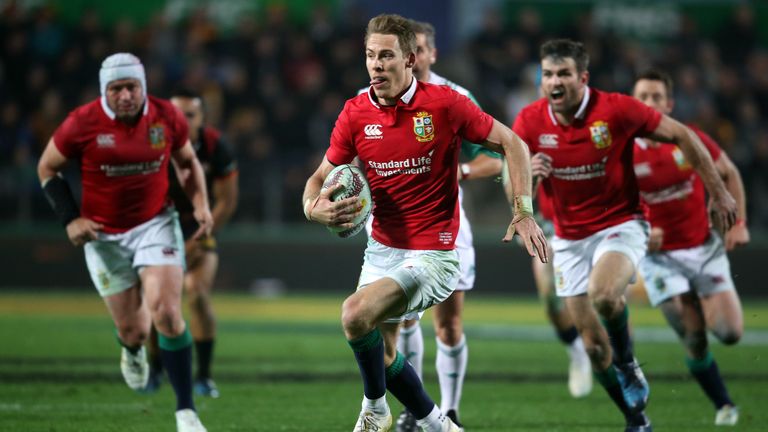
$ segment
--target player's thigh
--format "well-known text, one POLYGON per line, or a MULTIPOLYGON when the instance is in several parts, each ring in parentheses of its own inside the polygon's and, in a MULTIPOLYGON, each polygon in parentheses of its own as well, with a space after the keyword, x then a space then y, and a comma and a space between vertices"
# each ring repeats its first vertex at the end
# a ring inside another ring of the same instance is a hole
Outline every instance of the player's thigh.
POLYGON ((635 273, 635 267, 630 258, 620 252, 610 251, 603 254, 594 265, 590 274, 588 290, 589 296, 595 300, 616 298, 622 296, 627 286, 635 273))
POLYGON ((408 299, 403 289, 399 283, 390 277, 382 277, 369 283, 359 286, 356 292, 345 300, 343 308, 343 320, 357 320, 362 319, 369 320, 378 325, 386 319, 401 316, 406 313, 408 299))
POLYGON ((387 247, 369 238, 358 286, 358 291, 376 286, 383 280, 392 281, 399 287, 406 300, 406 307, 401 315, 387 317, 394 322, 406 320, 418 319, 426 309, 445 300, 454 290, 459 276, 459 265, 456 252, 452 250, 443 251, 437 250, 405 250, 387 247))
POLYGON ((703 312, 698 299, 695 293, 689 291, 669 297, 658 306, 671 328, 682 338, 703 335, 706 330, 706 325, 703 312))
POLYGON ((736 290, 728 290, 714 293, 708 296, 704 296, 700 298, 701 304, 707 325, 712 332, 724 343, 735 343, 740 339, 743 333, 743 315, 741 303, 736 290))
POLYGON ((141 282, 151 311, 155 311, 161 309, 174 315, 180 314, 182 286, 183 282, 183 268, 178 265, 154 265, 141 268, 140 273, 141 282))
POLYGON ((204 253, 196 263, 195 267, 188 267, 184 277, 184 286, 186 291, 195 294, 208 294, 212 289, 218 267, 219 261, 218 253, 209 251, 204 253))
POLYGON ((103 297, 105 303, 116 326, 122 332, 129 328, 131 331, 148 332, 150 321, 148 311, 144 303, 141 289, 138 284, 114 294, 103 297))

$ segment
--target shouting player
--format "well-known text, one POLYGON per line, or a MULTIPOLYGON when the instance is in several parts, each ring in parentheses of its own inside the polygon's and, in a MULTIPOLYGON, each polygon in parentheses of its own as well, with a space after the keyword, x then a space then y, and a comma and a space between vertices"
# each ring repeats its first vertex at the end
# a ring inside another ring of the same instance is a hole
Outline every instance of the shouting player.
MULTIPOLYGON (((634 148, 634 167, 641 195, 651 229, 647 256, 641 262, 640 269, 651 304, 660 308, 668 322, 678 335, 686 350, 688 368, 716 408, 715 425, 736 425, 740 412, 729 396, 716 362, 708 348, 707 330, 711 331, 722 343, 729 345, 737 343, 743 332, 743 320, 741 306, 730 271, 730 267, 726 251, 749 242, 749 232, 746 226, 746 202, 743 185, 738 170, 728 157, 710 137, 698 129, 692 128, 704 144, 715 163, 715 167, 738 204, 738 220, 725 234, 725 242, 709 225, 704 187, 700 178, 677 146, 648 139, 637 139, 634 148)), ((640 101, 663 114, 670 114, 673 108, 672 89, 673 83, 668 74, 658 70, 649 70, 639 76, 634 85, 633 95, 640 101)))
POLYGON ((506 155, 516 200, 515 215, 503 240, 510 241, 516 232, 523 238, 529 253, 547 259, 546 240, 532 217, 530 159, 526 146, 512 131, 483 112, 466 97, 446 86, 437 86, 419 82, 412 74, 416 58, 416 37, 410 21, 397 15, 380 15, 369 21, 365 39, 366 66, 372 81, 369 91, 348 101, 338 118, 324 159, 307 181, 303 199, 306 219, 328 226, 352 228, 351 220, 360 207, 356 197, 333 202, 328 198, 339 186, 320 191, 324 180, 334 166, 352 162, 356 156, 364 164, 375 204, 373 232, 366 249, 357 291, 346 299, 342 307, 342 325, 361 372, 365 397, 354 431, 388 431, 393 420, 385 396, 387 389, 416 417, 418 426, 425 431, 457 431, 458 427, 444 415, 426 393, 413 368, 395 348, 399 321, 417 318, 419 313, 449 297, 454 290, 460 270, 454 245, 459 227, 458 184, 458 156, 461 139, 477 142, 506 155))
POLYGON ((625 416, 627 432, 651 431, 651 424, 644 412, 649 393, 649 387, 635 358, 628 327, 628 312, 624 293, 646 251, 649 226, 642 218, 637 184, 633 170, 632 160, 634 137, 641 136, 678 145, 692 166, 700 175, 710 194, 718 222, 728 229, 736 220, 736 204, 720 178, 709 154, 698 138, 685 126, 628 96, 600 91, 589 87, 588 56, 582 43, 560 39, 545 42, 540 49, 543 98, 524 108, 516 119, 513 129, 535 152, 545 154, 547 163, 542 174, 544 192, 552 198, 555 234, 552 242, 557 294, 565 299, 568 310, 582 337, 596 377, 625 416))
POLYGON ((45 194, 64 227, 71 242, 76 246, 84 246, 87 265, 92 281, 103 298, 117 328, 117 338, 122 347, 121 370, 128 386, 136 391, 146 387, 149 373, 144 344, 152 324, 158 330, 161 356, 176 396, 176 419, 178 432, 206 431, 196 413, 192 396, 191 335, 181 315, 181 299, 184 261, 184 245, 177 214, 168 201, 168 166, 172 161, 179 170, 189 173, 182 181, 194 208, 194 217, 199 226, 193 237, 209 236, 212 224, 203 172, 188 138, 187 123, 181 113, 167 101, 148 96, 144 69, 139 59, 129 53, 118 53, 105 58, 100 71, 101 98, 73 110, 50 139, 39 162, 38 173, 45 194), (67 182, 60 173, 69 159, 79 162, 82 175, 82 206, 77 205, 67 182))

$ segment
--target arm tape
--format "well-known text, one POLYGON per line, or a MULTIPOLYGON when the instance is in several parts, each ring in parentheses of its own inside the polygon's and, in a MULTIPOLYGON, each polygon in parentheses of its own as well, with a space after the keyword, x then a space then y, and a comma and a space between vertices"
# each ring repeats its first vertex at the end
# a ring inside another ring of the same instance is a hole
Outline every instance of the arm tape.
POLYGON ((73 220, 80 216, 80 212, 69 185, 65 179, 59 175, 57 175, 44 182, 43 191, 48 201, 61 223, 65 227, 73 220))

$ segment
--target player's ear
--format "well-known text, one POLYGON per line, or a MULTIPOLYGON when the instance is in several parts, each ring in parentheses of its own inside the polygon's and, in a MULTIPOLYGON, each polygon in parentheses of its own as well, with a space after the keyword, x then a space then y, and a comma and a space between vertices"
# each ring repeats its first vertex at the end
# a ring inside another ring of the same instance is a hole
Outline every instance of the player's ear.
POLYGON ((430 61, 430 63, 431 65, 436 63, 437 56, 438 52, 437 53, 437 48, 433 48, 431 52, 430 61))
POLYGON ((412 52, 408 54, 406 62, 406 66, 407 68, 411 68, 414 66, 416 59, 416 54, 412 52))
POLYGON ((586 70, 580 73, 580 80, 582 84, 586 85, 589 83, 589 79, 590 75, 588 70, 586 70))

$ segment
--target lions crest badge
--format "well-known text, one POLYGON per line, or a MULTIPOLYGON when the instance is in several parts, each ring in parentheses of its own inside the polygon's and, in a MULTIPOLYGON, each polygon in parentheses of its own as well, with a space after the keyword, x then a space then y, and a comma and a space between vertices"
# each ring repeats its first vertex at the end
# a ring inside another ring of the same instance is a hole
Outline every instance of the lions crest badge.
POLYGON ((416 140, 420 142, 428 142, 433 140, 435 131, 433 122, 432 115, 426 112, 418 112, 414 118, 413 116, 414 125, 413 130, 416 136, 416 140))
POLYGON ((150 126, 149 131, 149 138, 150 144, 152 149, 157 150, 162 150, 166 146, 164 130, 164 125, 161 123, 155 123, 150 126))
POLYGON ((592 141, 597 149, 603 149, 608 147, 612 144, 612 139, 608 125, 608 123, 603 121, 595 121, 589 128, 592 141))

